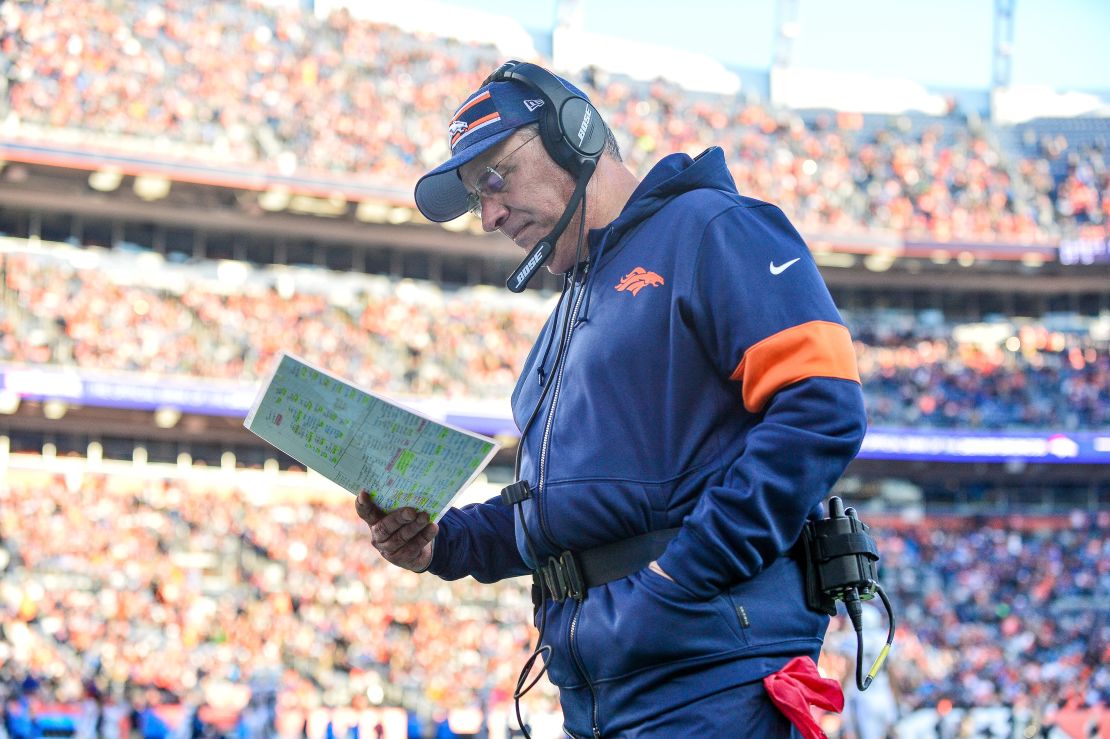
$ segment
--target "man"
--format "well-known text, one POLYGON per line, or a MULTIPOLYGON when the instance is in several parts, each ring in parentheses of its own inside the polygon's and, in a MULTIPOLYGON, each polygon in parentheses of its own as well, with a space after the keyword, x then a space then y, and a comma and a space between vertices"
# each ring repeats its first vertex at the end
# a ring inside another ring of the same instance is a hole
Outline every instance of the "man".
MULTIPOLYGON (((521 437, 520 485, 489 502, 448 511, 437 525, 408 509, 382 513, 363 492, 355 504, 382 556, 399 566, 452 579, 470 575, 485 583, 540 570, 537 614, 549 677, 560 690, 566 731, 574 736, 797 736, 761 682, 796 657, 816 658, 829 619, 807 608, 794 543, 860 445, 865 425, 862 395, 849 335, 801 238, 777 207, 738 195, 720 149, 664 158, 639 182, 623 165, 610 134, 579 208, 557 240, 547 268, 566 275, 564 295, 526 361, 511 402, 521 437)), ((449 123, 453 157, 418 182, 415 202, 435 221, 458 217, 471 205, 488 231, 498 230, 527 250, 552 231, 574 193, 579 174, 552 161, 552 120, 535 127, 552 96, 538 96, 534 86, 513 79, 491 82, 472 94, 449 123)), ((586 97, 563 79, 552 77, 572 95, 586 97)))

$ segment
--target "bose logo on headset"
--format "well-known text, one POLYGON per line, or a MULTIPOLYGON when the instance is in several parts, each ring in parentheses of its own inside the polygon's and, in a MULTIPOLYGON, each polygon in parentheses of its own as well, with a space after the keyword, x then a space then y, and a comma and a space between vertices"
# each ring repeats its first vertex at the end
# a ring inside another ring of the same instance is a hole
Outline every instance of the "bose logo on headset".
POLYGON ((532 255, 517 271, 518 273, 515 285, 516 288, 521 288, 526 281, 531 277, 533 272, 544 262, 549 255, 546 249, 536 249, 532 255))
POLYGON ((591 107, 587 106, 578 132, 578 137, 579 145, 582 145, 587 128, 592 116, 591 107))

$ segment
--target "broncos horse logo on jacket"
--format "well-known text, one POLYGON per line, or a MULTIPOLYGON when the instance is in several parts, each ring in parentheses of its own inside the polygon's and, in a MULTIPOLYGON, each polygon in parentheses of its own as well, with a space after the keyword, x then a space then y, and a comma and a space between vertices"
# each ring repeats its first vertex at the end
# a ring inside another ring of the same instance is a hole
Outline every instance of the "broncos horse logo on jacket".
POLYGON ((660 286, 664 284, 664 278, 655 272, 646 270, 642 267, 637 267, 621 279, 621 281, 614 287, 618 291, 629 291, 635 296, 644 286, 660 286))

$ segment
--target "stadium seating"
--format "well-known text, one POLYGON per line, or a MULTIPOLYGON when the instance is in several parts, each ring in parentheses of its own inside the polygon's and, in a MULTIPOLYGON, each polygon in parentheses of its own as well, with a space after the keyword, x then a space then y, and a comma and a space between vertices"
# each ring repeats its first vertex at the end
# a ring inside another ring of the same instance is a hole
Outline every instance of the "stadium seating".
MULTIPOLYGON (((33 711, 52 716, 89 698, 91 713, 120 705, 158 707, 159 715, 176 724, 205 700, 208 721, 236 722, 258 705, 265 718, 295 732, 318 707, 369 709, 365 699, 426 710, 468 707, 503 714, 511 687, 532 639, 528 582, 516 579, 491 587, 468 580, 446 583, 392 568, 370 551, 348 495, 266 503, 251 489, 259 479, 243 472, 231 478, 183 474, 170 466, 140 473, 123 465, 94 474, 73 458, 61 475, 34 458, 15 460, 0 498, 0 527, 7 564, 0 571, 0 614, 5 625, 0 683, 10 698, 29 695, 33 711)), ((910 524, 894 517, 873 521, 884 545, 881 577, 901 618, 896 648, 887 668, 903 716, 945 703, 964 708, 1019 704, 1027 698, 1041 708, 1094 706, 1108 697, 1106 623, 1098 618, 1110 575, 1110 514, 998 519, 939 518, 910 524)), ((830 638, 826 671, 850 681, 854 662, 854 640, 830 638)), ((549 688, 537 690, 526 705, 537 714, 558 709, 549 688)), ((840 616, 833 634, 845 628, 840 616)))
MULTIPOLYGON (((518 367, 550 308, 551 298, 534 295, 511 297, 483 287, 448 290, 430 282, 407 281, 398 286, 381 276, 347 274, 320 281, 318 271, 288 267, 279 274, 242 265, 252 289, 228 295, 227 284, 212 280, 211 265, 165 265, 156 254, 138 263, 131 255, 104 253, 93 259, 86 250, 41 250, 6 253, 9 301, 0 307, 0 361, 250 381, 265 377, 279 351, 289 351, 378 392, 409 397, 504 399, 511 393, 518 367), (341 279, 348 289, 334 289, 341 279)), ((999 319, 987 327, 994 338, 987 343, 955 338, 957 325, 941 316, 922 320, 913 312, 852 311, 845 314, 854 336, 872 425, 970 429, 1096 430, 1110 424, 1110 408, 1103 393, 1110 384, 1110 356, 1105 331, 1094 332, 1095 319, 1073 316, 1070 330, 1049 330, 1025 320, 999 319)))
MULTIPOLYGON (((77 141, 80 148, 134 152, 167 160, 228 163, 243 168, 311 176, 372 178, 407 200, 416 177, 445 157, 450 102, 462 100, 500 60, 495 48, 415 35, 336 12, 323 19, 297 9, 223 0, 203 6, 132 4, 111 7, 92 0, 67 0, 41 4, 9 4, 2 21, 6 29, 0 67, 9 83, 0 98, 0 112, 15 137, 33 142, 77 141)), ((1045 120, 1000 130, 957 113, 943 119, 911 114, 892 118, 782 110, 732 97, 691 94, 667 82, 635 83, 594 72, 583 82, 614 129, 629 165, 641 174, 665 153, 723 146, 741 192, 780 204, 801 228, 848 232, 874 228, 941 240, 1026 242, 1058 238, 1090 223, 1105 225, 1110 214, 1110 172, 1106 163, 1107 119, 1045 120)))

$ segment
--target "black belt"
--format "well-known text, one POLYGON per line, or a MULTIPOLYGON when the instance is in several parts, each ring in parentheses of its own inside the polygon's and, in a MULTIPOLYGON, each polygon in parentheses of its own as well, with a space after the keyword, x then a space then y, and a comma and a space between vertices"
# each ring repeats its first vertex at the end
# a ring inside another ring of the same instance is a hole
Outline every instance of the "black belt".
POLYGON ((590 588, 625 577, 644 568, 661 555, 670 541, 677 535, 679 527, 653 531, 609 544, 579 552, 565 551, 559 555, 548 558, 547 562, 533 572, 533 603, 538 609, 542 593, 560 602, 569 597, 582 601, 590 588))

